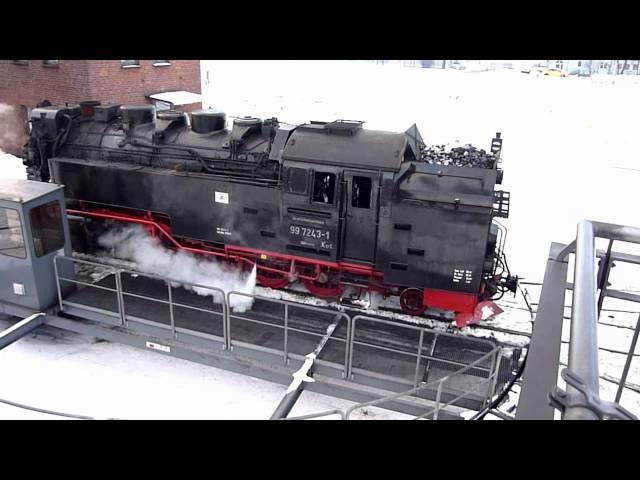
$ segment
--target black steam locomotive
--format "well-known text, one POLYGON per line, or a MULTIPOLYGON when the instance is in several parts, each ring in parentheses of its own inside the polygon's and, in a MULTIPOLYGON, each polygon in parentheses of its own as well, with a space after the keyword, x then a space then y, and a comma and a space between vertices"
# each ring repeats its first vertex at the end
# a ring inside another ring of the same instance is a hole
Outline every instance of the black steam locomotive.
POLYGON ((187 114, 172 110, 156 111, 154 106, 101 105, 96 102, 84 102, 79 105, 43 106, 32 110, 24 161, 30 178, 64 184, 69 218, 84 218, 82 229, 89 237, 96 220, 140 223, 171 246, 257 267, 257 280, 267 287, 282 288, 299 279, 312 294, 324 298, 338 298, 347 286, 399 296, 403 312, 418 316, 428 307, 453 311, 459 327, 477 320, 481 306, 510 290, 515 291, 517 280, 509 274, 503 255, 505 231, 493 218, 508 216, 509 194, 493 190, 503 177, 498 166, 502 141, 498 133, 488 152, 465 146, 451 151, 426 146, 414 124, 406 133, 367 130, 360 121, 313 122, 297 126, 282 125, 277 119, 235 118, 229 130, 224 112, 203 110, 187 114))

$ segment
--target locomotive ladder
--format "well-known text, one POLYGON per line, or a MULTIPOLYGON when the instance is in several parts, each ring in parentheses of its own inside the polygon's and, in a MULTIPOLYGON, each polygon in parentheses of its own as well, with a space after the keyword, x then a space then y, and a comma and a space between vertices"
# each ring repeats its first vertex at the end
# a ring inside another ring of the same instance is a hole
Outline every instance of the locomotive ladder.
POLYGON ((299 370, 293 374, 293 379, 284 396, 270 418, 272 420, 285 419, 292 409, 304 389, 306 383, 315 381, 312 377, 315 365, 315 361, 342 319, 342 315, 340 314, 335 316, 332 323, 328 326, 326 332, 312 353, 305 356, 306 360, 299 370))

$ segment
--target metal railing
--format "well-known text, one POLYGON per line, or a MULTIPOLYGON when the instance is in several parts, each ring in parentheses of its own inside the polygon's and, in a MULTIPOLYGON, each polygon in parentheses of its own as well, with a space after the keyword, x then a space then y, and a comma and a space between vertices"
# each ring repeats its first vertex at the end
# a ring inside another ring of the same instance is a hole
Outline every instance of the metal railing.
MULTIPOLYGON (((638 258, 627 254, 616 254, 610 250, 614 240, 640 244, 640 228, 584 220, 578 223, 576 239, 560 251, 556 258, 557 262, 565 260, 571 252, 575 252, 575 259, 568 366, 562 373, 562 377, 567 383, 567 392, 557 389, 550 394, 551 400, 555 406, 563 411, 563 419, 634 418, 631 414, 615 403, 600 400, 597 328, 599 315, 604 297, 607 296, 640 303, 640 296, 608 289, 606 287, 613 260, 625 261, 629 263, 638 263, 638 258), (600 296, 597 301, 596 262, 597 255, 595 244, 595 237, 610 239, 609 247, 600 268, 599 282, 600 296)), ((640 323, 640 319, 629 351, 615 402, 619 401, 636 345, 640 323)))
MULTIPOLYGON (((254 318, 250 316, 232 312, 232 309, 228 309, 227 320, 227 331, 230 348, 234 346, 232 323, 232 319, 266 326, 282 330, 283 336, 283 350, 277 350, 263 347, 264 350, 282 354, 284 363, 288 365, 291 357, 304 360, 304 355, 289 352, 289 339, 292 332, 322 338, 325 334, 326 326, 332 322, 328 318, 323 328, 312 330, 290 326, 290 309, 294 308, 312 312, 316 312, 334 316, 339 315, 346 320, 346 334, 344 339, 334 335, 330 340, 344 343, 344 362, 341 367, 343 371, 342 378, 348 378, 349 372, 348 367, 349 349, 351 344, 350 339, 351 326, 352 320, 346 313, 308 305, 303 305, 295 302, 234 291, 227 293, 227 305, 231 305, 233 297, 243 297, 275 304, 284 305, 284 313, 282 325, 254 318)), ((317 359, 317 364, 334 365, 338 364, 317 359)))
POLYGON ((156 327, 170 330, 173 338, 177 339, 180 332, 216 338, 223 341, 223 350, 228 348, 228 337, 226 333, 227 323, 227 305, 225 301, 225 292, 218 288, 155 275, 70 257, 62 256, 55 256, 54 263, 59 309, 64 312, 66 305, 82 310, 97 312, 112 316, 117 316, 121 327, 127 327, 130 321, 151 324, 156 327), (80 303, 70 301, 63 298, 60 281, 91 288, 112 292, 116 295, 117 312, 93 307, 80 303), (65 277, 59 276, 58 261, 67 261, 106 269, 114 275, 116 289, 112 288, 65 277), (175 317, 175 307, 197 311, 221 317, 223 332, 222 337, 176 326, 175 317), (221 299, 221 312, 202 308, 192 305, 188 305, 174 301, 172 284, 177 284, 190 289, 196 288, 210 291, 221 299), (169 325, 157 321, 153 321, 127 314, 125 306, 125 296, 167 305, 169 310, 169 325), (167 287, 167 300, 131 292, 125 290, 122 279, 122 273, 148 278, 166 283, 167 287))
MULTIPOLYGON (((352 413, 357 410, 367 407, 379 406, 402 397, 414 396, 427 389, 432 390, 436 386, 436 391, 435 406, 426 413, 416 416, 415 419, 426 419, 430 416, 432 420, 437 420, 440 412, 445 408, 464 398, 474 394, 482 393, 475 387, 463 392, 447 402, 442 402, 442 394, 445 384, 454 378, 465 374, 472 369, 478 368, 489 359, 494 365, 501 351, 501 347, 496 347, 470 364, 443 378, 422 384, 409 390, 388 396, 375 400, 354 405, 345 411, 345 419, 349 419, 352 413)), ((477 383, 476 386, 481 388, 486 382, 486 392, 490 392, 494 389, 499 369, 495 368, 493 372, 485 379, 477 383)), ((489 394, 487 401, 491 398, 489 394)))
MULTIPOLYGON (((177 340, 181 333, 212 338, 222 343, 222 349, 231 351, 236 346, 281 357, 285 365, 289 365, 291 359, 305 361, 304 353, 291 351, 290 339, 295 335, 321 338, 325 333, 326 327, 338 314, 345 320, 331 337, 333 361, 320 359, 316 362, 348 380, 353 380, 355 374, 379 381, 392 383, 392 391, 403 388, 401 392, 359 406, 383 404, 396 399, 421 394, 432 387, 436 389, 435 409, 420 417, 431 416, 436 420, 440 411, 462 399, 472 396, 486 406, 496 389, 502 349, 486 339, 470 339, 420 326, 393 322, 388 320, 361 315, 351 318, 348 314, 325 308, 235 291, 226 293, 221 289, 76 258, 59 256, 54 259, 59 308, 63 312, 68 306, 111 316, 117 325, 127 328, 131 322, 148 324, 171 332, 171 337, 177 340), (359 348, 370 348, 396 355, 415 359, 410 378, 395 377, 370 369, 355 367, 359 348), (112 311, 66 299, 61 288, 62 281, 110 292, 116 296, 112 311), (115 288, 66 277, 59 276, 58 265, 62 260, 101 268, 108 274, 113 275, 115 288), (185 308, 216 316, 222 320, 222 337, 179 326, 175 308, 185 308), (196 288, 210 290, 221 307, 221 312, 175 301, 173 283, 192 289, 196 288), (437 340, 452 337, 482 345, 481 349, 467 351, 477 357, 472 361, 435 356, 437 340), (267 346, 249 338, 241 339, 238 334, 240 321, 281 330, 281 347, 267 346), (126 297, 167 305, 170 318, 167 323, 132 315, 131 311, 127 311, 126 297), (400 345, 374 343, 375 335, 363 325, 363 322, 403 332, 413 332, 417 344, 400 345), (127 290, 122 274, 143 277, 166 283, 167 289, 166 299, 148 295, 144 292, 127 290), (281 306, 284 310, 283 316, 252 312, 237 312, 231 307, 238 296, 281 306), (434 362, 446 370, 454 370, 443 378, 428 382, 420 381, 421 366, 426 375, 434 362), (472 388, 464 391, 451 385, 463 375, 483 376, 472 388), (412 386, 411 390, 404 390, 403 385, 412 386), (302 326, 300 319, 310 321, 302 326), (325 323, 321 315, 327 315, 325 323), (336 363, 338 356, 343 360, 336 363), (448 397, 444 402, 443 393, 448 397), (336 345, 341 345, 336 353, 336 345), (430 343, 425 340, 429 335, 430 343)), ((347 418, 359 405, 346 412, 335 410, 293 418, 299 419, 335 415, 347 418)), ((421 403, 425 398, 416 397, 421 403)))
POLYGON ((354 404, 345 411, 336 409, 293 417, 289 417, 288 420, 303 420, 320 418, 338 414, 342 420, 348 420, 355 411, 368 407, 377 407, 405 397, 418 396, 422 391, 436 389, 435 405, 425 413, 418 415, 413 419, 427 419, 438 420, 441 411, 463 398, 473 394, 479 394, 483 384, 487 384, 487 392, 494 392, 499 369, 495 368, 487 378, 477 384, 475 388, 465 391, 447 402, 442 402, 442 394, 445 384, 455 378, 465 374, 471 370, 481 368, 483 364, 490 360, 494 366, 499 360, 501 347, 495 347, 470 364, 440 379, 425 383, 405 391, 383 397, 372 401, 354 404))
MULTIPOLYGON (((405 324, 400 324, 386 320, 363 315, 357 315, 352 319, 351 328, 351 347, 349 351, 348 370, 351 379, 355 373, 361 373, 362 369, 354 368, 354 354, 356 345, 363 347, 381 350, 394 353, 403 356, 416 358, 412 381, 407 383, 415 388, 419 383, 420 368, 422 361, 426 361, 425 373, 429 373, 429 366, 434 362, 453 367, 465 367, 469 365, 463 361, 434 356, 438 340, 445 337, 460 339, 459 336, 436 331, 415 325, 405 324), (415 351, 384 346, 356 339, 356 328, 358 323, 363 321, 390 326, 398 330, 412 331, 418 335, 417 347, 415 351), (428 353, 424 352, 426 335, 432 337, 428 353)), ((494 358, 489 366, 479 364, 473 368, 475 373, 486 373, 489 377, 499 365, 497 358, 494 358)), ((489 351, 494 351, 495 345, 488 340, 474 339, 474 343, 486 345, 489 351)), ((487 391, 485 398, 489 396, 492 392, 487 391)))

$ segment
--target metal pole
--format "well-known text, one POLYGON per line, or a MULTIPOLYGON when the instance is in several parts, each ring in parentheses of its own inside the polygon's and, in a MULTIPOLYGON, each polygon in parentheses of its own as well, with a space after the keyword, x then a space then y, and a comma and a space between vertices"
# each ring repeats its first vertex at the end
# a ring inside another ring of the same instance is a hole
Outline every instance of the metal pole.
POLYGON ((122 326, 126 326, 126 313, 124 307, 124 299, 122 286, 121 275, 121 270, 114 269, 116 285, 116 294, 119 311, 121 323, 122 326))
POLYGON ((53 260, 54 267, 54 271, 56 279, 56 283, 58 298, 59 308, 61 312, 63 311, 62 294, 61 292, 60 281, 57 265, 57 261, 56 261, 58 257, 54 257, 54 262, 53 260))
POLYGON ((315 366, 315 361, 333 333, 342 318, 342 314, 338 314, 327 328, 326 332, 312 353, 308 354, 303 365, 298 371, 293 374, 294 379, 288 388, 284 396, 269 419, 273 420, 286 418, 300 396, 307 382, 313 381, 312 377, 315 366))
POLYGON ((433 420, 437 420, 440 407, 440 403, 443 383, 449 378, 445 377, 439 382, 437 390, 436 399, 436 405, 433 416, 433 420))
POLYGON ((627 356, 623 371, 615 398, 615 402, 619 404, 621 397, 626 381, 627 376, 633 357, 636 347, 637 342, 640 332, 640 315, 639 315, 637 323, 631 343, 630 349, 627 356))
POLYGON ((493 377, 491 380, 491 375, 488 379, 488 383, 489 383, 487 395, 485 402, 485 406, 489 403, 491 399, 495 392, 497 381, 498 374, 500 370, 500 366, 503 353, 502 348, 494 354, 493 359, 493 377))
POLYGON ((170 321, 172 333, 173 338, 176 339, 177 337, 175 327, 174 312, 172 300, 172 289, 171 282, 169 281, 167 282, 168 290, 168 295, 170 314, 170 321))
POLYGON ((419 341, 418 352, 415 371, 414 378, 414 385, 413 383, 414 388, 417 387, 419 370, 421 359, 421 354, 423 345, 424 331, 425 330, 421 330, 420 333, 419 341))
POLYGON ((45 322, 45 313, 36 313, 22 320, 10 327, 0 333, 0 350, 20 339, 45 322))
MULTIPOLYGON (((579 222, 577 230, 574 275, 574 286, 572 304, 572 314, 568 365, 570 370, 581 379, 589 390, 595 393, 599 392, 598 350, 597 341, 597 322, 595 264, 596 259, 594 229, 591 223, 583 220, 579 222)), ((565 411, 563 419, 574 420, 599 419, 595 413, 582 407, 568 407, 565 411)), ((567 390, 568 397, 573 401, 585 401, 584 395, 574 388, 568 385, 567 390)))
POLYGON ((285 303, 284 327, 284 361, 285 365, 288 364, 288 304, 285 303))
POLYGON ((598 317, 599 318, 606 293, 607 288, 607 284, 611 269, 612 263, 611 255, 612 247, 614 241, 610 239, 608 246, 605 256, 601 260, 601 275, 598 279, 598 288, 600 288, 600 292, 597 305, 598 317))

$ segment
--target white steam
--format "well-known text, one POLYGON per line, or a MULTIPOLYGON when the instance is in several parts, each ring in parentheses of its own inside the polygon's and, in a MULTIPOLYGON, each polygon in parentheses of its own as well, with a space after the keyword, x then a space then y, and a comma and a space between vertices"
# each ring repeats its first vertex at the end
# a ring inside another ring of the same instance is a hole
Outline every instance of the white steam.
MULTIPOLYGON (((181 283, 197 284, 217 288, 227 293, 231 291, 249 294, 253 294, 256 283, 256 270, 255 265, 250 274, 214 260, 198 257, 190 253, 182 251, 173 251, 165 248, 143 228, 139 226, 134 226, 109 231, 98 239, 99 245, 110 250, 114 256, 135 262, 138 271, 172 279, 174 287, 182 287, 202 296, 212 296, 214 303, 223 303, 221 293, 205 288, 193 287, 181 283)), ((232 294, 230 298, 230 307, 237 312, 245 312, 253 306, 254 298, 232 294)))
POLYGON ((19 141, 19 136, 16 131, 16 119, 13 106, 0 102, 0 150, 8 150, 19 141))

